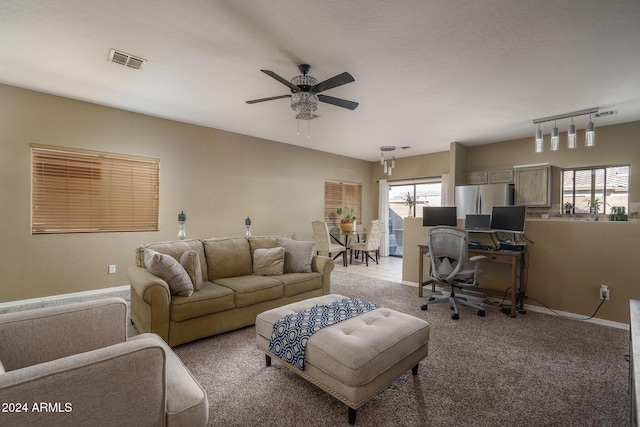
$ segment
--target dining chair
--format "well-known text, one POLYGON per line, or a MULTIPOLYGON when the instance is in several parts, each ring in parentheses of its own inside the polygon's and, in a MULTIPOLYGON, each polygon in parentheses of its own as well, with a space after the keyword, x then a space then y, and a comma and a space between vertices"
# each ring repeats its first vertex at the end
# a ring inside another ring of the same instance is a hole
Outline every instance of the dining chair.
POLYGON ((369 258, 373 259, 378 265, 379 257, 379 249, 382 233, 383 225, 383 221, 379 220, 372 220, 365 242, 350 244, 350 262, 353 263, 353 251, 360 252, 367 266, 369 258), (370 255, 372 251, 374 254, 375 258, 370 255))
POLYGON ((343 259, 343 266, 347 267, 347 247, 343 245, 331 243, 331 237, 326 222, 320 221, 313 221, 312 225, 316 247, 317 255, 322 252, 335 259, 342 253, 343 259))

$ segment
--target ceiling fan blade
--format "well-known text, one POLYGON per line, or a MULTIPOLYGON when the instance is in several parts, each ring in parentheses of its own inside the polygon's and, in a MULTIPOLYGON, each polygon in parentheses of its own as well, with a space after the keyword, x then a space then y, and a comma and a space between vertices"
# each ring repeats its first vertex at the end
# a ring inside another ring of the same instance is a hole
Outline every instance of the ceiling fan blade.
POLYGON ((247 104, 251 104, 268 101, 284 98, 289 98, 292 96, 290 95, 280 95, 282 96, 277 96, 265 98, 258 99, 247 101, 246 102, 247 104))
POLYGON ((320 94, 317 95, 319 101, 331 104, 348 109, 353 110, 359 105, 359 103, 342 99, 329 96, 320 94))
POLYGON ((318 93, 342 85, 355 81, 355 80, 348 72, 344 72, 340 74, 317 84, 311 88, 311 92, 318 93))
POLYGON ((264 73, 275 79, 285 85, 289 87, 292 91, 297 92, 299 91, 299 87, 289 81, 278 75, 272 71, 268 70, 260 70, 264 73))

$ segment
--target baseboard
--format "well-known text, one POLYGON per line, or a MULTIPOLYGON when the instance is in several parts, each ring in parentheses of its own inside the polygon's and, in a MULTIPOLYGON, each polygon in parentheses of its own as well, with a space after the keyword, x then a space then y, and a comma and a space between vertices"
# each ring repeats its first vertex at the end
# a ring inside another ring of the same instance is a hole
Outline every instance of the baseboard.
POLYGON ((527 310, 553 315, 559 317, 568 318, 574 320, 578 320, 601 325, 626 330, 630 330, 630 325, 628 324, 597 318, 596 317, 589 319, 586 316, 573 313, 556 310, 552 311, 544 307, 537 306, 525 304, 524 307, 527 310))
MULTIPOLYGON (((630 330, 630 326, 629 324, 612 321, 604 319, 596 318, 587 319, 588 316, 585 316, 573 313, 556 310, 551 311, 550 309, 543 307, 525 304, 524 307, 527 310, 560 317, 568 318, 573 320, 577 320, 625 330, 630 330)), ((489 297, 489 301, 498 304, 503 303, 503 300, 497 298, 489 297)), ((408 285, 418 287, 417 282, 404 281, 401 283, 408 285)), ((436 291, 447 289, 436 285, 436 291)))
POLYGON ((106 288, 94 290, 63 294, 37 298, 6 302, 0 303, 0 309, 8 307, 19 306, 23 305, 54 301, 69 298, 74 298, 101 294, 115 292, 125 291, 130 289, 130 285, 122 285, 124 286, 106 288))

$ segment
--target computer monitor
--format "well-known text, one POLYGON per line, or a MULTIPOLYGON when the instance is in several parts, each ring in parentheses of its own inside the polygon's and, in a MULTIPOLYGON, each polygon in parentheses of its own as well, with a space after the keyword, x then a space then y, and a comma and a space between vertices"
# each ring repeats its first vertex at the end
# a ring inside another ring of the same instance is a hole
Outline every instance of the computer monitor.
POLYGON ((452 207, 423 207, 423 226, 436 226, 443 225, 457 227, 457 214, 456 207, 454 206, 452 207))
POLYGON ((489 230, 491 227, 491 215, 485 214, 467 214, 465 218, 465 230, 489 230))
POLYGON ((497 231, 503 231, 513 233, 524 233, 525 229, 525 225, 527 208, 526 206, 494 206, 492 210, 491 221, 491 229, 497 231))

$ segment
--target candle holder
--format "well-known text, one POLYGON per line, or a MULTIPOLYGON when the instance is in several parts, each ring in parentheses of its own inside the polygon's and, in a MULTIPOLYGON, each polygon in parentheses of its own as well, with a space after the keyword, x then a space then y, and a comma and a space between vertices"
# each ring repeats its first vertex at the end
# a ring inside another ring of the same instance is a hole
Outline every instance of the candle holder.
POLYGON ((178 217, 179 231, 177 236, 179 240, 184 240, 186 237, 185 227, 186 219, 186 215, 182 210, 178 217))
POLYGON ((247 217, 245 220, 246 231, 245 236, 246 237, 248 238, 251 237, 250 226, 251 228, 251 221, 250 217, 247 217))

